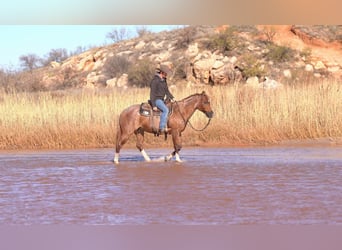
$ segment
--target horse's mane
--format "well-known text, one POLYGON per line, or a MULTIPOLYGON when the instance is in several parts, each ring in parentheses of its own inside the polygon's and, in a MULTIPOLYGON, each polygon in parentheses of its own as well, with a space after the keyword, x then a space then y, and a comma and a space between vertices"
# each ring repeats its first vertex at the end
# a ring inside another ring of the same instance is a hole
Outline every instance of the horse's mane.
POLYGON ((188 100, 193 98, 193 97, 201 95, 202 94, 196 93, 194 94, 193 94, 180 100, 181 102, 185 102, 188 101, 188 100))

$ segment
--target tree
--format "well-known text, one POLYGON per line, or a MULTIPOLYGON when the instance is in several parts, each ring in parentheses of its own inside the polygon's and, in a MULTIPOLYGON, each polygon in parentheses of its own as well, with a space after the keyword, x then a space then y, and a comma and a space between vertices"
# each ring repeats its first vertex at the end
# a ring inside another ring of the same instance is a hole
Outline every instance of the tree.
POLYGON ((107 33, 106 37, 110 39, 115 43, 119 42, 123 40, 129 39, 130 35, 130 32, 124 27, 120 27, 122 28, 116 28, 111 31, 112 32, 107 33))
POLYGON ((86 51, 87 49, 88 48, 84 46, 82 47, 83 46, 78 46, 75 50, 70 52, 69 55, 69 56, 73 56, 78 55, 86 51))
POLYGON ((50 62, 54 61, 58 62, 62 62, 64 60, 68 58, 68 53, 66 49, 64 48, 61 48, 57 49, 52 49, 48 54, 48 56, 47 61, 50 62))
POLYGON ((148 26, 141 25, 143 26, 140 26, 136 27, 136 31, 138 35, 139 38, 140 36, 140 38, 152 33, 147 27, 148 26))
POLYGON ((49 53, 46 55, 46 59, 42 59, 42 64, 45 66, 49 65, 50 63, 54 61, 57 62, 61 62, 68 58, 69 56, 67 50, 64 48, 60 48, 58 49, 51 49, 49 53))
POLYGON ((36 68, 39 67, 39 64, 41 60, 36 54, 26 54, 28 55, 23 55, 19 57, 19 61, 21 62, 21 66, 25 69, 31 71, 36 68))

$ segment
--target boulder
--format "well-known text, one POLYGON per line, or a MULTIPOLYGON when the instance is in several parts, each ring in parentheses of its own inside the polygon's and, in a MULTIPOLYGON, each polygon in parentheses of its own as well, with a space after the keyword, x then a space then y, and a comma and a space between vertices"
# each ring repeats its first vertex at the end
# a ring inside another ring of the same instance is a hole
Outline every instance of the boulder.
POLYGON ((269 79, 268 77, 265 77, 265 81, 264 81, 260 83, 260 87, 264 89, 276 89, 284 87, 282 86, 284 85, 280 83, 273 79, 269 79))

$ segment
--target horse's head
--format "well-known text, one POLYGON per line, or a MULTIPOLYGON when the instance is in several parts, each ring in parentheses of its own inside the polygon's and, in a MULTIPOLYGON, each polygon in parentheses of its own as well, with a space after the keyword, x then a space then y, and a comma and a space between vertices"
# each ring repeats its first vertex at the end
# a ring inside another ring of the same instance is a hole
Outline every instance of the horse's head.
POLYGON ((200 95, 200 101, 198 106, 198 110, 202 111, 208 118, 212 118, 214 113, 211 108, 210 100, 207 94, 203 91, 200 95))

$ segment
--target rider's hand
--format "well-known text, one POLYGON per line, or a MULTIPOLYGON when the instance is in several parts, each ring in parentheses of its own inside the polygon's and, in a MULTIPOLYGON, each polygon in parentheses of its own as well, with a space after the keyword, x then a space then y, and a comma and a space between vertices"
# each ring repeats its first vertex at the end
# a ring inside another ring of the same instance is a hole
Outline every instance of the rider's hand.
POLYGON ((153 107, 153 110, 156 111, 158 110, 157 107, 153 107))

